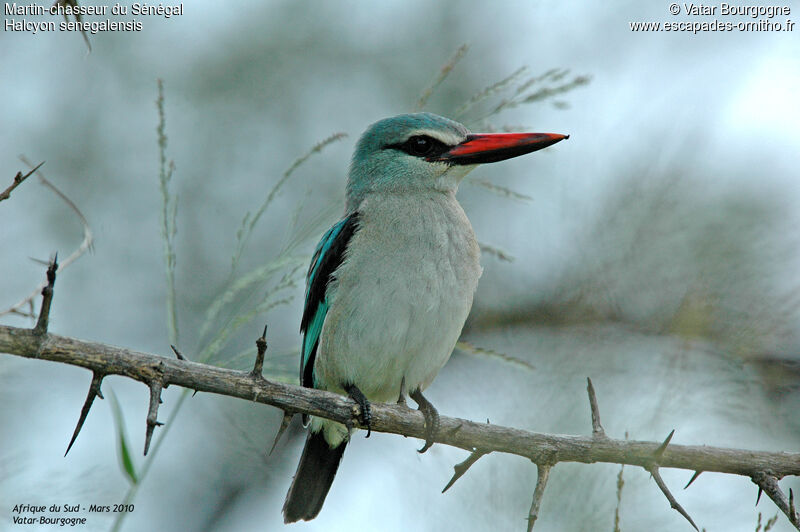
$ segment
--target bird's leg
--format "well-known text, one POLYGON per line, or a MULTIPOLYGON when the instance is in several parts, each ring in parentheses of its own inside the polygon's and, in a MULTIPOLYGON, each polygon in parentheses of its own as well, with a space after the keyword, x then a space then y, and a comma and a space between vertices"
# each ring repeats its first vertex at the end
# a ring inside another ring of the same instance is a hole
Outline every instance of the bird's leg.
POLYGON ((424 453, 434 444, 434 438, 439 429, 440 421, 438 412, 428 400, 422 395, 421 390, 418 388, 410 393, 410 397, 418 404, 418 408, 423 414, 425 418, 426 438, 425 445, 417 452, 424 453))
POLYGON ((405 406, 407 406, 406 397, 405 398, 406 391, 405 376, 403 376, 401 382, 399 396, 397 402, 397 404, 405 406))
POLYGON ((367 429, 367 439, 371 434, 371 414, 370 403, 358 387, 352 384, 351 384, 344 387, 350 398, 354 400, 359 406, 361 414, 361 422, 367 429))

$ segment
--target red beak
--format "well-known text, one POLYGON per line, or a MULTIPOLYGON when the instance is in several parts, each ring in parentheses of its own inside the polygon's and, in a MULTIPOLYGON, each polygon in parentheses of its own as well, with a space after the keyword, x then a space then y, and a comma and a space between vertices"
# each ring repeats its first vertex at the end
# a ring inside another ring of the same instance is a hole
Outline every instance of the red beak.
POLYGON ((501 161, 536 151, 545 148, 562 140, 569 138, 569 135, 546 133, 503 133, 499 134, 478 134, 468 135, 466 139, 446 152, 438 156, 428 158, 429 161, 437 161, 460 165, 474 165, 501 161))

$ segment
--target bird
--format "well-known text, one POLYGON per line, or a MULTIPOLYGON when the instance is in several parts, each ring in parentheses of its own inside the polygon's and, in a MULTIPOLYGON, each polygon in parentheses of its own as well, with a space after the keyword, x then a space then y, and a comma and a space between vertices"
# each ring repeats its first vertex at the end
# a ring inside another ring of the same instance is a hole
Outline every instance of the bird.
MULTIPOLYGON (((476 165, 501 161, 545 148, 569 136, 549 133, 510 133, 472 134, 463 124, 432 113, 412 113, 384 119, 370 125, 357 142, 347 178, 345 215, 323 235, 313 254, 306 278, 305 303, 300 329, 302 334, 300 380, 302 386, 348 395, 358 404, 362 425, 370 429, 370 402, 404 402, 407 393, 425 416, 426 443, 419 451, 424 452, 432 445, 438 426, 438 412, 422 394, 450 357, 470 311, 481 272, 480 249, 471 224, 455 196, 460 182, 476 165)), ((314 519, 319 514, 354 429, 324 418, 303 416, 304 425, 309 427, 303 452, 282 509, 285 523, 314 519)))

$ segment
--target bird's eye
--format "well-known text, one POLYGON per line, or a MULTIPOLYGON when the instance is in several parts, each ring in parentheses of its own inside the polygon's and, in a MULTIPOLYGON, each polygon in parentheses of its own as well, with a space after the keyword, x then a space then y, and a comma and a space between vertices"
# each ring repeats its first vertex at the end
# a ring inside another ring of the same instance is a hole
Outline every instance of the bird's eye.
POLYGON ((424 158, 436 157, 446 151, 450 148, 442 142, 434 138, 424 135, 416 135, 411 137, 401 144, 397 144, 386 146, 388 148, 398 149, 412 156, 424 158))
POLYGON ((385 145, 383 149, 396 149, 404 152, 412 156, 429 159, 437 156, 447 151, 451 147, 436 139, 426 135, 416 135, 412 136, 402 143, 385 145))
POLYGON ((406 144, 409 154, 417 156, 425 156, 430 154, 434 145, 432 139, 424 136, 414 136, 409 138, 406 144))

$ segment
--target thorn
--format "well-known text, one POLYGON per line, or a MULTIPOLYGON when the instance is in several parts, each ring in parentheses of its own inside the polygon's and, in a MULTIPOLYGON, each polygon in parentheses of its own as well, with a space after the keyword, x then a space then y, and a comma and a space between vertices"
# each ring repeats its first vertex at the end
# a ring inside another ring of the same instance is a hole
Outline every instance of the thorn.
POLYGON ((662 457, 673 436, 675 432, 675 429, 673 429, 666 438, 660 446, 654 451, 653 456, 654 461, 658 462, 662 457))
POLYGON ((276 435, 272 446, 268 454, 271 455, 275 449, 281 437, 285 431, 288 427, 293 417, 291 413, 284 411, 283 417, 280 426, 276 435))
POLYGON ((64 456, 66 457, 74 443, 87 417, 95 397, 96 396, 103 400, 104 398, 100 390, 100 388, 104 375, 94 372, 86 399, 83 406, 75 429, 72 437, 69 443, 64 456))
POLYGON ((489 452, 481 449, 475 449, 464 461, 454 466, 454 475, 443 489, 441 493, 444 493, 460 478, 466 473, 469 468, 483 456, 489 452))
POLYGON ((755 504, 756 507, 759 504, 761 496, 763 492, 763 488, 759 485, 758 493, 757 496, 757 500, 755 504))
POLYGON ((42 335, 47 333, 50 309, 53 295, 54 285, 56 278, 56 272, 58 268, 57 252, 50 262, 47 271, 47 284, 42 291, 42 304, 37 322, 34 328, 34 333, 38 335, 42 335))
POLYGON ((170 345, 171 348, 176 356, 179 360, 187 360, 181 353, 174 345, 170 345))
POLYGON ((684 490, 688 488, 700 475, 703 471, 697 469, 687 484, 685 485, 684 490))
POLYGON ((162 387, 161 381, 157 380, 149 384, 150 392, 150 400, 146 423, 146 434, 144 450, 144 455, 147 455, 155 427, 164 425, 157 421, 158 406, 159 406, 162 387))
POLYGON ((549 473, 552 466, 549 464, 537 464, 537 481, 532 502, 527 520, 528 524, 527 531, 531 532, 538 517, 540 507, 547 481, 549 477, 549 473))
POLYGON ((194 397, 198 392, 198 391, 196 388, 193 392, 192 397, 194 397))
POLYGON ((596 395, 591 379, 587 376, 587 390, 589 398, 591 414, 593 437, 600 438, 605 438, 606 435, 601 424, 599 410, 597 402, 596 395))
POLYGON ((778 480, 771 471, 759 471, 751 476, 752 481, 759 486, 759 499, 762 491, 768 495, 779 509, 787 516, 791 524, 800 531, 800 519, 795 508, 793 491, 789 489, 789 496, 788 501, 778 484, 778 480))
MULTIPOLYGON (((700 532, 699 529, 687 512, 676 500, 669 490, 665 483, 661 477, 658 466, 657 465, 653 465, 648 468, 646 468, 651 474, 656 483, 669 502, 671 507, 680 513, 693 527, 698 532, 700 532)), ((672 432, 662 445, 665 449, 671 438, 672 432)))
POLYGON ((256 340, 257 354, 256 360, 253 369, 250 374, 254 378, 263 378, 263 368, 264 356, 268 346, 266 341, 267 325, 265 325, 262 335, 256 340))
POLYGON ((459 432, 463 426, 463 423, 459 423, 457 426, 447 431, 446 434, 449 436, 453 436, 459 432))

